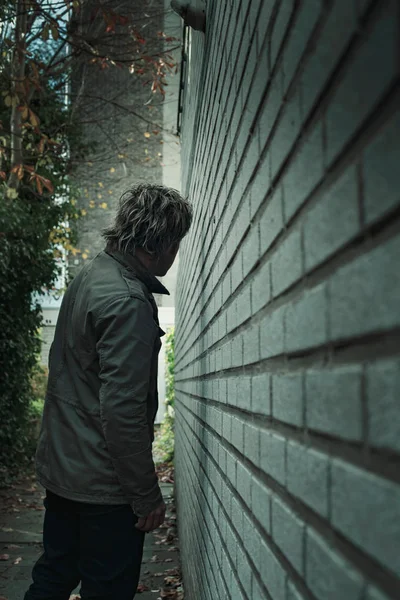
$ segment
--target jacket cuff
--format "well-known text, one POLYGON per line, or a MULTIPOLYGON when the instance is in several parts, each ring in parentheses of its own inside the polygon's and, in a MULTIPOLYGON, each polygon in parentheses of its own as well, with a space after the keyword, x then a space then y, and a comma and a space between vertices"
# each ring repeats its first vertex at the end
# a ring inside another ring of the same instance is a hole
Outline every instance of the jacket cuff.
POLYGON ((140 518, 146 517, 154 510, 160 505, 163 500, 160 488, 158 486, 156 497, 152 497, 152 499, 142 499, 132 500, 131 504, 134 514, 140 518))

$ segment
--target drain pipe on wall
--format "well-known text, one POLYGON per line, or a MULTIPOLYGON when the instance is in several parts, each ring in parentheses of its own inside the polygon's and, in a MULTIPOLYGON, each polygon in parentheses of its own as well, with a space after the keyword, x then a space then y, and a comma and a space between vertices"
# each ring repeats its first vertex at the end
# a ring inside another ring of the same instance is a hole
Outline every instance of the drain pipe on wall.
POLYGON ((183 20, 186 25, 197 31, 205 32, 206 24, 206 20, 204 3, 205 2, 201 1, 197 3, 201 5, 201 8, 195 8, 188 3, 183 2, 180 0, 171 0, 171 7, 183 20))

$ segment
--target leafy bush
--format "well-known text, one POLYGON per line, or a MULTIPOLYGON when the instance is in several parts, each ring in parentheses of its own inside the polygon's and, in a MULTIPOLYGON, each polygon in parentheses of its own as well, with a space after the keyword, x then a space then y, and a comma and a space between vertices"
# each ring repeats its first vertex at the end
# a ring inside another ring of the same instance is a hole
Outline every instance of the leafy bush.
POLYGON ((40 351, 40 341, 39 330, 42 318, 39 304, 33 300, 34 295, 52 287, 57 276, 57 266, 53 251, 54 247, 49 241, 50 234, 59 223, 64 220, 66 205, 58 205, 49 199, 39 198, 29 192, 21 192, 19 197, 13 200, 1 195, 0 189, 0 361, 2 367, 0 382, 0 482, 7 480, 25 466, 31 463, 34 451, 34 445, 31 434, 31 399, 43 395, 44 375, 34 379, 37 372, 37 357, 40 351), (37 386, 36 392, 32 390, 32 384, 37 386))
POLYGON ((174 385, 174 328, 172 327, 167 331, 166 340, 166 370, 165 374, 166 380, 166 415, 157 434, 155 442, 155 454, 157 458, 157 462, 165 463, 169 463, 173 461, 174 455, 174 402, 175 398, 174 385))

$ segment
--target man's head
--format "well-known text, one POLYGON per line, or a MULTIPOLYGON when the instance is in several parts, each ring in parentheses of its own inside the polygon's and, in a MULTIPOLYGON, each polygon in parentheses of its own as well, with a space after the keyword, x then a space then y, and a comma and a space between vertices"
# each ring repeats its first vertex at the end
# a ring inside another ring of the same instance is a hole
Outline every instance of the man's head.
POLYGON ((140 184, 128 190, 122 195, 114 224, 102 232, 111 247, 123 253, 137 256, 153 275, 164 276, 172 266, 179 248, 180 242, 189 230, 192 218, 192 208, 188 201, 181 196, 176 190, 157 184, 140 184))

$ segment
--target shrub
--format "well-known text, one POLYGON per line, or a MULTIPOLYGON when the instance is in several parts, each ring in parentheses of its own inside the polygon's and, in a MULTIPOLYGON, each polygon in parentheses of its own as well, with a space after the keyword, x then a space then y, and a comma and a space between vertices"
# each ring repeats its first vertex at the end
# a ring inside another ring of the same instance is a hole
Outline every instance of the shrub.
POLYGON ((157 462, 164 463, 169 463, 173 461, 174 457, 174 401, 175 397, 174 386, 174 328, 172 327, 167 331, 166 340, 166 369, 165 373, 166 381, 166 414, 164 419, 157 434, 155 442, 155 453, 157 462))

